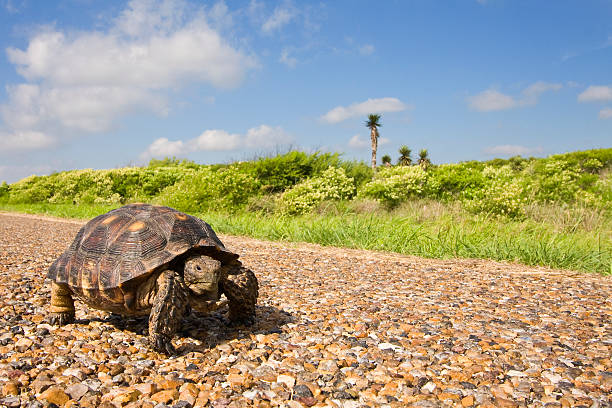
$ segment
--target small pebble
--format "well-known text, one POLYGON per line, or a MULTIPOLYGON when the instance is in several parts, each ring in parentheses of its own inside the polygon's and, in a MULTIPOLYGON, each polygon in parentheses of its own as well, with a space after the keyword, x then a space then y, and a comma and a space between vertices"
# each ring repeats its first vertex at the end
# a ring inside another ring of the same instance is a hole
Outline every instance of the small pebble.
POLYGON ((76 322, 65 327, 49 326, 50 281, 44 277, 51 263, 68 247, 82 223, 0 213, 0 405, 9 407, 162 408, 267 406, 360 408, 369 407, 544 407, 607 407, 612 390, 611 281, 609 277, 473 259, 432 260, 386 253, 298 244, 284 244, 222 235, 220 240, 257 274, 261 286, 255 325, 230 327, 223 309, 208 315, 188 314, 173 341, 179 352, 173 357, 152 352, 148 344, 147 316, 126 318, 97 310, 76 300, 76 322))

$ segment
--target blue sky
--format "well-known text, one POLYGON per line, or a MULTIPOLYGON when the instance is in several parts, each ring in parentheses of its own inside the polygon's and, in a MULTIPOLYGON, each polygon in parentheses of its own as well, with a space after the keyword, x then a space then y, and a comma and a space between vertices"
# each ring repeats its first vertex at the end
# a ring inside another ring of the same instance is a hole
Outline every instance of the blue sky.
POLYGON ((434 163, 480 160, 516 155, 535 156, 612 146, 612 1, 522 1, 518 0, 396 1, 222 1, 138 0, 128 1, 64 0, 0 0, 0 180, 12 182, 26 176, 77 168, 110 168, 147 163, 151 157, 177 156, 203 163, 220 163, 247 159, 292 147, 308 150, 342 152, 345 158, 369 161, 369 131, 363 124, 369 112, 383 115, 379 155, 390 154, 395 162, 398 148, 405 143, 415 151, 427 148, 434 163))

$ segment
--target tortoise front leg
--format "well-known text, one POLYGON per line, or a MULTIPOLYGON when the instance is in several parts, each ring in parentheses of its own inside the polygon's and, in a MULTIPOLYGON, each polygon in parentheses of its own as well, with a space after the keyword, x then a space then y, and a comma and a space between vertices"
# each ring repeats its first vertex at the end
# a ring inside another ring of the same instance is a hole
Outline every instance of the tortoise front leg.
POLYGON ((153 302, 149 318, 149 341, 152 347, 157 351, 171 355, 176 353, 171 341, 179 326, 188 305, 186 290, 181 276, 173 270, 165 270, 158 276, 156 284, 157 290, 153 302))
POLYGON ((239 266, 236 270, 230 272, 226 279, 221 284, 221 290, 226 296, 229 302, 229 311, 228 318, 232 324, 243 324, 250 325, 254 323, 255 319, 255 307, 258 295, 258 282, 256 277, 253 272, 249 269, 239 266))
POLYGON ((63 284, 53 281, 51 285, 51 306, 50 310, 51 312, 49 320, 51 324, 63 325, 71 323, 74 321, 75 315, 74 301, 72 297, 72 293, 67 284, 63 284))

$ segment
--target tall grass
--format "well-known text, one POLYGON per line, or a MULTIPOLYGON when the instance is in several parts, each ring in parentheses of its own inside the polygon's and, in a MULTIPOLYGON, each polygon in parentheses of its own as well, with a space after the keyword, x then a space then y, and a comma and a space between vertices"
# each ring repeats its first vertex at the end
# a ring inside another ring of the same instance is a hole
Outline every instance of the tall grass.
MULTIPOLYGON (((213 211, 194 214, 210 223, 218 233, 250 236, 266 240, 314 243, 329 246, 388 251, 432 258, 481 258, 504 261, 516 261, 520 263, 612 275, 612 221, 592 209, 562 208, 552 206, 532 207, 531 211, 539 215, 535 219, 515 220, 493 216, 471 214, 457 205, 425 200, 413 200, 390 212, 374 201, 329 202, 319 207, 314 214, 299 216, 289 216, 272 213, 243 211, 236 213, 213 211)), ((0 210, 42 214, 64 217, 88 219, 115 208, 120 205, 24 204, 0 204, 0 210)))
POLYGON ((219 232, 273 240, 316 243, 322 245, 387 251, 433 258, 480 258, 521 262, 528 265, 539 265, 556 268, 612 274, 612 244, 610 233, 601 230, 587 231, 559 232, 556 225, 527 221, 514 221, 492 217, 447 213, 439 217, 420 222, 414 216, 398 214, 321 214, 295 217, 275 216, 243 212, 238 214, 207 213, 199 215, 208 221, 219 232))

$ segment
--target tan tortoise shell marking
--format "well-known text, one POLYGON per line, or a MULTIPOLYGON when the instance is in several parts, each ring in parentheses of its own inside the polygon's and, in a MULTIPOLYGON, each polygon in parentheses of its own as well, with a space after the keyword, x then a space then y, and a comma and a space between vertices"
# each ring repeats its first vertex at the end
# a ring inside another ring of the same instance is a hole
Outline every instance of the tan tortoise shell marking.
POLYGON ((238 255, 227 251, 210 226, 202 220, 167 207, 144 204, 132 204, 111 211, 93 219, 80 229, 71 245, 49 268, 48 277, 56 282, 68 284, 75 293, 93 303, 109 303, 121 302, 129 287, 131 282, 135 283, 189 251, 200 251, 223 261, 237 260, 238 255))

